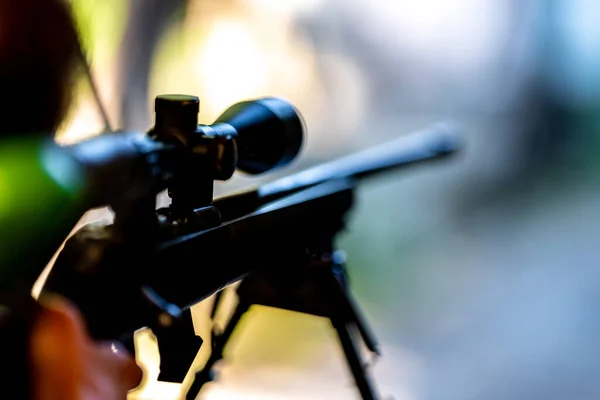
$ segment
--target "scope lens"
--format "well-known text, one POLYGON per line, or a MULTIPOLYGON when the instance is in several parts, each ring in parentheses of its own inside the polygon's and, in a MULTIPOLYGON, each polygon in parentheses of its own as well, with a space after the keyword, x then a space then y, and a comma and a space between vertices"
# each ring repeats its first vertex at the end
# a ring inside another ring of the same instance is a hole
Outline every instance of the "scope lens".
POLYGON ((214 123, 227 123, 234 127, 238 135, 236 139, 238 151, 238 159, 237 168, 241 171, 250 174, 258 174, 287 165, 299 154, 303 143, 304 125, 300 114, 292 104, 280 98, 269 97, 256 100, 237 103, 225 111, 214 123))

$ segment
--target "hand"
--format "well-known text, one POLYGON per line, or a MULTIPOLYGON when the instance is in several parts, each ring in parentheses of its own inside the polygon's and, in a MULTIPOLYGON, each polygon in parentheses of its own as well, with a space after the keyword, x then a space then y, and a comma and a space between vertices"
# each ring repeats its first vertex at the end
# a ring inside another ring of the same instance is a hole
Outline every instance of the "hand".
POLYGON ((89 335, 85 327, 84 319, 75 306, 63 299, 51 297, 40 300, 43 309, 30 335, 30 361, 32 377, 33 400, 125 400, 129 391, 135 389, 141 382, 142 372, 132 356, 125 349, 114 343, 100 343, 93 340, 89 335))

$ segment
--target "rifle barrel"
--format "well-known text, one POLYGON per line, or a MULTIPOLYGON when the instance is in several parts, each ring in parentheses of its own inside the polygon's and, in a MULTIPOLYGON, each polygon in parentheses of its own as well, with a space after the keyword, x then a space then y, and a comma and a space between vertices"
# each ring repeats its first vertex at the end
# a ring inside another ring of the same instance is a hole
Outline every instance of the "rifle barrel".
POLYGON ((331 179, 342 178, 354 178, 360 180, 398 168, 444 158, 453 154, 460 148, 456 130, 450 126, 439 124, 428 128, 338 159, 265 184, 257 189, 259 198, 272 200, 323 182, 331 179))

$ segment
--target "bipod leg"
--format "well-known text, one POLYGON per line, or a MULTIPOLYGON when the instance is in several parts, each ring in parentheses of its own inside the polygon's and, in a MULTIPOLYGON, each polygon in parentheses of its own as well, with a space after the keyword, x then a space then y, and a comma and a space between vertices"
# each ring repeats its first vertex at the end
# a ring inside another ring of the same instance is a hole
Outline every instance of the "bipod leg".
POLYGON ((368 377, 368 373, 366 370, 359 352, 359 349, 352 336, 352 331, 349 324, 340 319, 336 318, 332 319, 332 323, 337 332, 340 341, 347 361, 355 380, 355 382, 363 400, 377 400, 373 386, 368 377))
POLYGON ((352 313, 352 317, 355 322, 357 328, 367 348, 376 355, 380 357, 381 352, 371 329, 366 322, 362 314, 357 307, 351 296, 347 292, 347 299, 350 311, 352 313))
POLYGON ((186 400, 195 400, 204 385, 205 384, 214 380, 214 372, 212 369, 215 363, 223 358, 223 350, 242 316, 248 311, 250 304, 247 303, 240 300, 240 302, 237 306, 223 333, 219 334, 213 329, 211 344, 211 353, 207 361, 202 370, 198 371, 195 375, 194 381, 190 387, 186 395, 186 400))
MULTIPOLYGON (((348 315, 348 319, 355 324, 367 348, 372 352, 378 356, 382 355, 375 339, 375 337, 371 329, 368 325, 356 302, 348 289, 344 277, 340 283, 340 274, 336 274, 337 284, 335 286, 338 292, 337 298, 343 305, 343 309, 348 315)), ((343 265, 338 264, 333 268, 339 268, 342 272, 341 276, 345 277, 345 271, 343 265)))

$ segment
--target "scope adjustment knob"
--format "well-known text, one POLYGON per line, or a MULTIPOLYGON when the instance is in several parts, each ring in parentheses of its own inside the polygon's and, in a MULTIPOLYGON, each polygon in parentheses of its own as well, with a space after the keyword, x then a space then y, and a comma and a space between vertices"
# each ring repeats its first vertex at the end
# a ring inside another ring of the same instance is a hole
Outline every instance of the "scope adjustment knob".
POLYGON ((155 98, 155 126, 154 130, 159 136, 161 132, 167 133, 175 131, 185 133, 194 132, 198 124, 199 104, 199 98, 195 96, 178 94, 168 94, 164 95, 160 95, 155 98))

